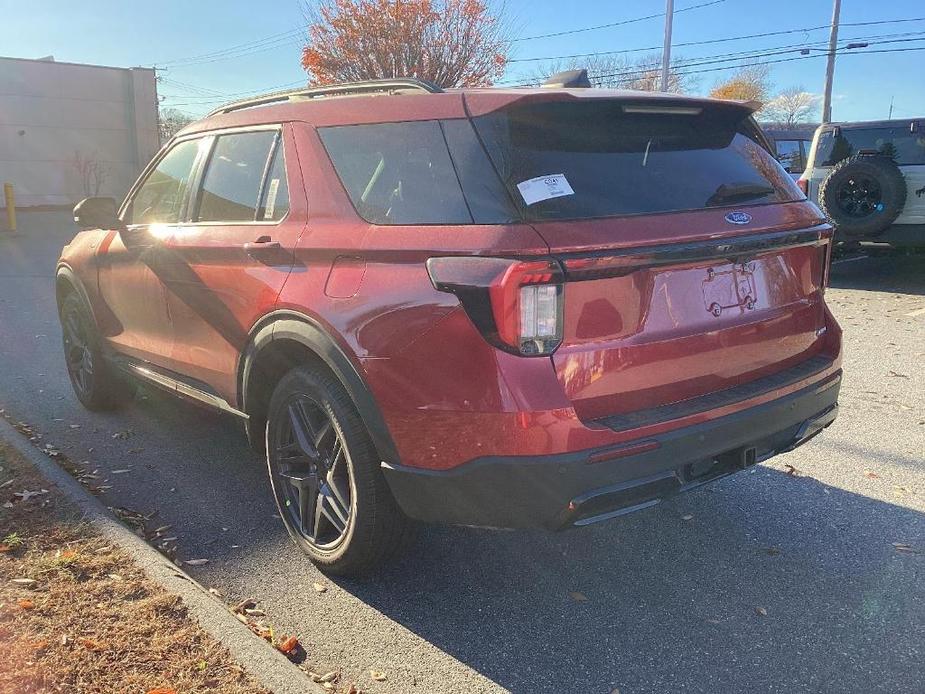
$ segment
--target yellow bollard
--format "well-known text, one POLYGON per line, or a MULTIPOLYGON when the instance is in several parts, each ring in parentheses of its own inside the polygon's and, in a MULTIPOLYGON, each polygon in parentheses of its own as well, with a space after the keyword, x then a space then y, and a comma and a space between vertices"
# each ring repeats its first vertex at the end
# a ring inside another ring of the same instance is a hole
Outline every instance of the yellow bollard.
POLYGON ((15 232, 17 228, 16 221, 15 196, 14 197, 13 185, 10 183, 4 183, 4 193, 6 208, 6 214, 9 232, 15 232))

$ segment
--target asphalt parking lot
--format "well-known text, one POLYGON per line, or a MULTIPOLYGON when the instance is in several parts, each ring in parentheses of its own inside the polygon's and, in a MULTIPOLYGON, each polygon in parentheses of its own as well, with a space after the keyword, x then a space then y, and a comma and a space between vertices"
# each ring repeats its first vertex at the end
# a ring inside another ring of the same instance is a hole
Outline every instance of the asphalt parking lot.
POLYGON ((13 420, 27 423, 70 458, 100 471, 105 503, 152 515, 178 535, 179 558, 208 558, 209 564, 189 569, 203 584, 221 589, 230 599, 256 598, 277 630, 298 633, 314 666, 341 671, 369 692, 668 692, 921 692, 925 681, 925 317, 925 256, 853 258, 835 264, 827 297, 846 334, 840 419, 826 432, 802 448, 702 490, 615 522, 560 534, 424 527, 407 553, 371 581, 330 581, 297 552, 277 518, 262 463, 250 452, 236 422, 146 389, 127 410, 111 414, 88 413, 72 395, 61 353, 52 277, 59 249, 74 232, 65 214, 23 213, 19 235, 0 235, 0 406, 13 420), (370 681, 370 668, 387 673, 385 682, 370 681), (330 586, 323 594, 312 589, 314 581, 330 586))

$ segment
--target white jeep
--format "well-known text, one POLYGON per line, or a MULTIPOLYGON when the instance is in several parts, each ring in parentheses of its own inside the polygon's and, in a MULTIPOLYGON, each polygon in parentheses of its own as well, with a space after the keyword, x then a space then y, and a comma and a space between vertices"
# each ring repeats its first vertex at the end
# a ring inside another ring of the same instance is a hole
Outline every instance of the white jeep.
POLYGON ((836 228, 836 239, 847 245, 879 243, 897 247, 925 247, 925 118, 884 121, 822 124, 815 132, 806 167, 798 183, 809 199, 816 202, 836 228))

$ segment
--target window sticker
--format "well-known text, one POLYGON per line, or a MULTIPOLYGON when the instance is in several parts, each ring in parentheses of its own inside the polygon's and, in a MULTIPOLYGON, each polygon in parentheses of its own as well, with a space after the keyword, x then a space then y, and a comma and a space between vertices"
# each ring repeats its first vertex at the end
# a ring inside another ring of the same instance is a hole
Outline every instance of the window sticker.
POLYGON ((280 183, 280 179, 276 178, 272 178, 269 184, 267 193, 265 209, 263 217, 265 220, 273 218, 275 204, 280 183))
POLYGON ((575 194, 564 174, 551 174, 530 179, 517 184, 518 189, 525 202, 528 206, 545 200, 575 194))

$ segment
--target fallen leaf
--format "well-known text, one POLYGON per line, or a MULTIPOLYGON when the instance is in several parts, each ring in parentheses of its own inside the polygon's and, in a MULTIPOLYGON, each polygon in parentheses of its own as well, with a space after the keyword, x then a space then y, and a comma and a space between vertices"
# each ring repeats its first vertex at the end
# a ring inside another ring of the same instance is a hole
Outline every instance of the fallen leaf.
POLYGON ((60 558, 64 560, 71 560, 77 557, 78 553, 74 550, 66 550, 60 553, 60 558))
POLYGON ((1 484, 0 485, 0 489, 5 488, 12 485, 14 483, 15 479, 16 478, 10 478, 12 479, 6 481, 1 484))
POLYGON ((335 671, 331 671, 323 675, 318 680, 323 683, 328 682, 332 682, 336 680, 339 674, 335 671))
POLYGON ((755 610, 756 613, 761 616, 767 616, 768 612, 766 608, 762 607, 756 607, 755 610))
POLYGON ((17 600, 17 603, 20 608, 24 610, 29 610, 35 608, 34 602, 30 599, 25 598, 17 600))
POLYGON ((238 613, 242 612, 246 609, 256 607, 256 601, 253 599, 245 599, 240 602, 234 606, 233 611, 234 612, 238 613))
POLYGON ((255 617, 259 617, 266 616, 266 614, 263 610, 254 608, 255 609, 246 608, 244 611, 247 616, 255 617))
POLYGON ((287 654, 292 652, 299 646, 299 642, 297 637, 293 635, 288 637, 281 642, 276 648, 283 653, 287 654))
POLYGON ((221 599, 222 595, 222 594, 218 589, 214 588, 209 588, 209 593, 221 599))
POLYGON ((123 474, 128 473, 132 470, 128 469, 117 469, 111 471, 111 474, 123 474))
POLYGON ((688 514, 681 516, 681 519, 685 521, 689 521, 693 519, 694 516, 690 514, 688 514))
POLYGON ((863 475, 871 479, 876 479, 880 478, 880 475, 870 470, 864 470, 863 475))
POLYGON ((21 501, 25 502, 29 500, 30 498, 47 494, 47 490, 43 489, 37 491, 24 490, 21 492, 15 492, 13 496, 19 497, 21 501))
POLYGON ((10 582, 25 586, 34 584, 37 582, 33 579, 29 578, 15 578, 10 580, 12 581, 10 582))
POLYGON ((208 563, 210 559, 192 559, 190 560, 185 560, 184 563, 191 566, 200 566, 208 563))
POLYGON ((802 472, 792 465, 788 464, 785 464, 785 468, 787 468, 786 473, 789 476, 798 477, 796 476, 801 476, 802 472))
POLYGON ((375 681, 381 682, 386 681, 387 677, 386 673, 380 671, 374 670, 370 670, 370 677, 375 681))
POLYGON ((245 624, 248 624, 248 620, 246 616, 240 613, 235 613, 235 617, 241 622, 245 624))
POLYGON ((164 525, 154 529, 153 533, 158 534, 158 535, 163 533, 172 528, 172 525, 164 525))
POLYGON ((110 573, 109 575, 108 573, 108 578, 115 581, 121 581, 124 579, 118 574, 114 573, 110 573))
POLYGON ((154 689, 148 690, 147 694, 176 694, 176 691, 174 689, 165 687, 159 687, 154 689))
POLYGON ((916 549, 913 546, 906 543, 894 542, 892 544, 896 551, 900 552, 913 553, 918 553, 916 549))
POLYGON ((82 637, 77 639, 83 646, 89 650, 94 651, 98 651, 103 650, 102 644, 94 639, 86 637, 82 637))
POLYGON ((579 602, 587 601, 588 599, 583 593, 577 591, 568 593, 574 601, 579 602))
POLYGON ((314 581, 313 586, 314 590, 319 593, 323 593, 326 592, 327 588, 325 585, 314 581))

